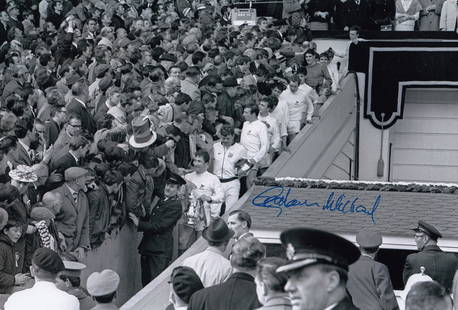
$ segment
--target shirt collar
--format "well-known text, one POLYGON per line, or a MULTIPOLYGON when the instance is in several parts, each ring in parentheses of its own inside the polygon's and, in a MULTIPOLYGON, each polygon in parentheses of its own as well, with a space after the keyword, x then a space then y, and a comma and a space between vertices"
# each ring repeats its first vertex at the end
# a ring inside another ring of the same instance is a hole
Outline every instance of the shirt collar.
POLYGON ((86 108, 87 108, 86 104, 81 100, 80 99, 75 97, 74 99, 79 102, 86 108))
POLYGON ((73 156, 76 162, 79 163, 79 158, 74 154, 72 150, 69 150, 69 154, 73 156))
POLYGON ((30 147, 25 144, 22 140, 23 139, 18 139, 18 141, 25 150, 27 152, 31 151, 30 150, 30 147))

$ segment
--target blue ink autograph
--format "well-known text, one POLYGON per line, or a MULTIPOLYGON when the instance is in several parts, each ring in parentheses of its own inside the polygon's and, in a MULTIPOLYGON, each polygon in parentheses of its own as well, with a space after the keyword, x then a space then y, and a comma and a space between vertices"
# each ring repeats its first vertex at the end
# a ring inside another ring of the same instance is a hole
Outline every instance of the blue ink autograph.
POLYGON ((345 194, 341 194, 337 196, 333 191, 328 196, 327 200, 322 204, 305 200, 288 199, 289 195, 291 192, 291 188, 285 189, 281 186, 275 186, 265 190, 257 195, 252 199, 253 206, 278 209, 277 216, 279 216, 283 213, 283 208, 287 208, 299 206, 310 207, 317 207, 333 212, 338 212, 342 214, 353 213, 363 213, 371 217, 372 223, 376 225, 375 214, 381 200, 381 195, 379 194, 370 208, 358 203, 359 197, 351 199, 346 198, 345 194))

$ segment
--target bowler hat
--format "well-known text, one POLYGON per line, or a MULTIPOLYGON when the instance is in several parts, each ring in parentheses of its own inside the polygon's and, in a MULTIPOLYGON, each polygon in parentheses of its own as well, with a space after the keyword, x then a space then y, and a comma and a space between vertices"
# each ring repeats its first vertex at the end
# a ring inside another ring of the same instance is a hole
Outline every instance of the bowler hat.
POLYGON ((356 236, 356 242, 363 248, 378 248, 382 243, 382 237, 381 233, 375 230, 369 229, 365 230, 363 230, 359 232, 356 236))
POLYGON ((320 264, 324 264, 333 265, 348 270, 348 266, 357 260, 360 255, 359 249, 351 242, 339 236, 332 233, 320 230, 305 227, 290 229, 282 232, 280 236, 281 242, 286 248, 286 252, 289 262, 283 266, 278 268, 276 272, 284 272, 306 267, 311 265, 320 264))
POLYGON ((418 227, 411 229, 417 232, 422 232, 434 239, 441 238, 442 236, 442 234, 432 225, 422 220, 419 220, 418 223, 418 227))
POLYGON ((132 119, 132 125, 133 135, 130 137, 129 142, 130 145, 135 148, 144 148, 149 146, 154 143, 157 137, 156 133, 151 130, 151 125, 149 120, 144 117, 140 116, 132 119))
POLYGON ((210 223, 210 225, 206 228, 205 228, 202 234, 203 238, 208 241, 218 243, 222 243, 229 240, 234 234, 234 232, 228 228, 227 224, 226 223, 223 219, 219 218, 210 223))

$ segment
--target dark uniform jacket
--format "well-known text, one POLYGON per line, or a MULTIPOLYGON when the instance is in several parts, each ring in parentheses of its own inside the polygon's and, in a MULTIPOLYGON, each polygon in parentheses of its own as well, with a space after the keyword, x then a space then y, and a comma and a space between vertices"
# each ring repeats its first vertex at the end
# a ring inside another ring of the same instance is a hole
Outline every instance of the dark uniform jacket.
POLYGON ((421 273, 420 266, 425 267, 425 274, 442 285, 449 291, 451 291, 454 274, 458 267, 458 260, 455 254, 443 252, 437 245, 428 245, 420 252, 408 255, 406 261, 404 268, 403 275, 404 285, 411 275, 417 273, 421 273))
POLYGON ((139 246, 139 252, 146 255, 159 254, 165 254, 170 255, 173 245, 173 237, 172 235, 173 229, 182 214, 182 208, 181 201, 176 199, 161 199, 151 212, 151 214, 142 220, 139 221, 138 230, 144 232, 142 240, 139 246))
POLYGON ((221 310, 250 310, 259 308, 261 305, 257 299, 256 290, 256 286, 254 282, 254 278, 250 275, 245 273, 238 272, 231 275, 224 283, 199 290, 192 295, 188 305, 188 310, 212 310, 216 309, 221 310))
POLYGON ((359 259, 356 262, 349 266, 347 289, 352 297, 353 303, 361 309, 382 310, 390 310, 399 309, 393 289, 388 269, 384 264, 377 262, 373 259, 367 256, 361 255, 359 259))

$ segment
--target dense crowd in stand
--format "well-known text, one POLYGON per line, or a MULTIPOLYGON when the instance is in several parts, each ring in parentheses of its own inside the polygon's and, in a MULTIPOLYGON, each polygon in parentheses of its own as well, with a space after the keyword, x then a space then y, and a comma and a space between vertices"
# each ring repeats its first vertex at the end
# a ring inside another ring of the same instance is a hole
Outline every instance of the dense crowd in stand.
MULTIPOLYGON (((320 107, 330 95, 339 92, 348 52, 336 52, 331 48, 318 54, 310 30, 332 28, 349 30, 352 42, 357 45, 360 25, 367 29, 378 28, 395 22, 395 29, 405 24, 422 26, 428 16, 431 29, 440 23, 445 30, 455 30, 456 25, 447 18, 448 0, 441 11, 440 0, 428 6, 419 0, 375 1, 305 1, 300 4, 284 1, 285 20, 276 21, 261 17, 255 26, 232 26, 230 18, 233 6, 223 1, 212 3, 202 2, 138 0, 41 0, 12 0, 0 3, 0 229, 0 293, 7 295, 24 288, 31 278, 30 268, 40 269, 40 263, 34 262, 34 253, 43 248, 57 252, 76 274, 60 274, 61 287, 85 299, 88 295, 80 286, 78 273, 83 267, 77 265, 91 249, 100 246, 106 238, 117 233, 125 225, 132 225, 144 233, 140 247, 143 285, 148 284, 172 261, 172 231, 177 225, 178 249, 181 254, 202 234, 216 248, 220 237, 204 234, 210 226, 220 224, 220 217, 282 152, 289 152, 288 145, 306 124, 318 121, 320 107), (355 13, 354 8, 363 11, 365 4, 372 14, 355 13)), ((238 268, 256 270, 256 261, 263 256, 262 245, 256 244, 252 259, 239 258, 238 268)), ((266 274, 280 261, 264 260, 266 274)), ((191 274, 185 268, 174 277, 191 274)), ((240 255, 249 246, 240 244, 240 255)), ((64 270, 60 263, 51 272, 64 270)), ((230 248, 235 258, 238 248, 230 248)), ((240 224, 234 219, 231 229, 240 224)))

